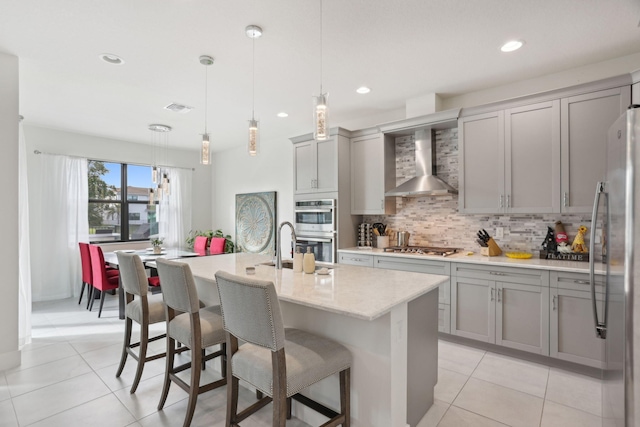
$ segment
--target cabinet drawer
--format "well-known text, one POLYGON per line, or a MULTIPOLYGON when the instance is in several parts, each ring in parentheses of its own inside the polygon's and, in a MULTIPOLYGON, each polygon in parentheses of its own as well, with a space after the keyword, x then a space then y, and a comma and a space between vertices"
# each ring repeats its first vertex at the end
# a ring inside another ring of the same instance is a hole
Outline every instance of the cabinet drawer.
POLYGON ((451 275, 459 277, 482 279, 487 280, 523 284, 549 287, 549 271, 523 268, 501 267, 456 263, 451 266, 451 275))
MULTIPOLYGON (((395 270, 450 276, 450 263, 448 262, 425 259, 407 259, 395 257, 374 256, 373 267, 395 270)), ((439 303, 450 304, 450 281, 449 280, 439 285, 439 303)))
POLYGON ((373 255, 369 254, 359 254, 343 253, 339 253, 339 263, 341 264, 358 265, 356 266, 374 267, 374 259, 373 255))
MULTIPOLYGON (((580 291, 591 291, 590 284, 589 274, 552 271, 550 274, 550 287, 580 291)), ((595 276, 596 292, 600 293, 604 293, 604 286, 606 278, 605 276, 596 274, 595 276)))

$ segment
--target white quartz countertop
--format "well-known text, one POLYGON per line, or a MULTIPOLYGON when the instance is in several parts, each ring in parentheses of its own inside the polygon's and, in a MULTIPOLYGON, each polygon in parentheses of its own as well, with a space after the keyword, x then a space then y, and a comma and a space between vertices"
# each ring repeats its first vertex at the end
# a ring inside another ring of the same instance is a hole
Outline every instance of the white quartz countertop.
POLYGON ((277 270, 272 266, 260 265, 271 260, 271 256, 240 253, 190 258, 183 258, 175 261, 189 264, 194 276, 212 280, 219 269, 234 274, 245 276, 247 266, 256 266, 255 273, 252 278, 272 281, 280 299, 286 301, 365 320, 373 320, 389 312, 393 307, 412 300, 435 289, 449 278, 445 276, 380 269, 339 264, 322 264, 331 266, 329 275, 295 273, 290 269, 277 270))
MULTIPOLYGON (((548 260, 536 258, 536 255, 529 259, 515 259, 509 258, 504 255, 491 257, 479 255, 479 252, 475 252, 471 255, 466 255, 469 251, 465 251, 445 257, 428 255, 386 252, 382 249, 373 248, 369 249, 348 248, 338 250, 339 253, 348 253, 362 255, 370 254, 375 255, 415 259, 424 259, 451 262, 471 263, 480 265, 506 267, 517 267, 560 271, 582 273, 589 273, 589 262, 548 260)), ((606 268, 603 263, 595 262, 595 274, 606 274, 606 268)))

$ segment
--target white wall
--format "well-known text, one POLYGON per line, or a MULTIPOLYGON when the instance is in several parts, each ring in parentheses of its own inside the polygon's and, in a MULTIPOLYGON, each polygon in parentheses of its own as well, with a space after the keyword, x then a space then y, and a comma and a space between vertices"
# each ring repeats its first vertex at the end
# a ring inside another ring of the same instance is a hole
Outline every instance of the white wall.
POLYGON ((235 239, 235 198, 236 194, 259 192, 276 191, 277 215, 277 223, 284 221, 293 222, 293 157, 292 143, 287 139, 275 141, 263 142, 258 155, 254 157, 248 155, 244 145, 240 148, 228 150, 216 154, 214 160, 214 188, 215 196, 214 219, 213 229, 220 228, 225 234, 229 234, 235 239))
POLYGON ((2 241, 0 248, 0 258, 3 262, 3 273, 0 282, 0 357, 0 371, 20 365, 20 352, 18 348, 18 295, 19 259, 18 184, 19 110, 19 80, 18 73, 19 69, 18 58, 14 56, 0 53, 0 145, 2 149, 0 159, 0 182, 2 182, 0 213, 3 222, 2 241))
MULTIPOLYGON (((152 146, 82 134, 50 129, 29 125, 27 116, 24 121, 24 129, 29 167, 28 178, 30 183, 36 182, 42 178, 36 168, 32 167, 35 154, 34 150, 49 153, 85 157, 91 159, 142 164, 150 164, 152 156, 152 146)), ((185 150, 169 149, 167 155, 167 166, 194 168, 193 176, 192 211, 192 229, 207 229, 212 228, 211 217, 212 198, 211 167, 198 164, 198 152, 185 150)))

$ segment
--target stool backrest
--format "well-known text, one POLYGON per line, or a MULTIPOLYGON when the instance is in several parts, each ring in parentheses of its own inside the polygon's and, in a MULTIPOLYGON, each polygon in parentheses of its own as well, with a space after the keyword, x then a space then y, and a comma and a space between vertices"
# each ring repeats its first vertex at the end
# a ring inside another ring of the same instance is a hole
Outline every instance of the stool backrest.
POLYGON ((180 312, 193 313, 197 313, 200 308, 200 304, 194 279, 189 265, 159 258, 156 261, 158 273, 162 287, 162 293, 165 304, 170 307, 180 312))
POLYGON ((272 351, 278 351, 284 347, 284 325, 277 295, 273 283, 269 281, 257 280, 235 275, 223 271, 219 271, 215 274, 223 319, 223 326, 225 330, 239 339, 253 344, 268 348, 272 351))
POLYGON ((127 293, 139 296, 147 295, 148 291, 148 282, 145 268, 139 256, 135 254, 126 253, 120 251, 116 252, 119 267, 121 284, 127 293))

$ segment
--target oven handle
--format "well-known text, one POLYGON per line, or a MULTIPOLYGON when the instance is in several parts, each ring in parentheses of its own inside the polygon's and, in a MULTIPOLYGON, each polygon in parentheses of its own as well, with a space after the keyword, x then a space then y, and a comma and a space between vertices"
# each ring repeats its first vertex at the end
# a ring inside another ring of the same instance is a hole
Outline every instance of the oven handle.
POLYGON ((301 241, 309 241, 327 243, 331 243, 333 239, 317 238, 303 238, 301 237, 297 239, 296 242, 297 243, 301 241))
POLYGON ((300 212, 301 213, 330 213, 334 210, 332 209, 328 209, 308 208, 310 209, 302 208, 296 208, 295 211, 296 213, 300 212))

